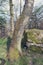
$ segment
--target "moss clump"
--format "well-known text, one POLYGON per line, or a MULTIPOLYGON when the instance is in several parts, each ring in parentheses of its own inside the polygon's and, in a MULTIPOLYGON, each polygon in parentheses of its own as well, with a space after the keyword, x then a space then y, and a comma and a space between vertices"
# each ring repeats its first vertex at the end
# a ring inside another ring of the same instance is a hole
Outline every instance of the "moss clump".
POLYGON ((40 43, 40 42, 37 38, 37 34, 35 32, 35 35, 33 31, 28 31, 27 34, 28 39, 31 39, 33 43, 35 42, 36 43, 40 43))
POLYGON ((29 47, 30 51, 38 53, 42 53, 42 51, 41 47, 38 47, 34 45, 29 47))
POLYGON ((11 60, 15 60, 19 58, 19 53, 17 49, 15 48, 11 48, 9 54, 11 60))
POLYGON ((42 44, 43 42, 43 37, 41 40, 42 44))

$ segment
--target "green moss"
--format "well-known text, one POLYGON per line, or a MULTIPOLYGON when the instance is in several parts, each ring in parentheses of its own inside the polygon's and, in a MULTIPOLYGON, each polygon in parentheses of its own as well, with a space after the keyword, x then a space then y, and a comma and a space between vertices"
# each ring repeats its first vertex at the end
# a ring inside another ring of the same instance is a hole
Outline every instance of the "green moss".
POLYGON ((0 58, 2 58, 6 60, 7 59, 6 56, 6 46, 7 38, 0 38, 0 58))
POLYGON ((43 37, 41 40, 43 44, 43 37))
POLYGON ((42 51, 41 47, 38 47, 34 45, 29 47, 30 51, 38 53, 42 53, 42 51))
MULTIPOLYGON (((34 42, 36 43, 40 43, 40 42, 37 38, 37 34, 34 34, 34 31, 30 30, 32 31, 29 30, 27 33, 28 40, 29 39, 30 39, 34 42)), ((39 33, 38 32, 38 34, 39 34, 39 33)))

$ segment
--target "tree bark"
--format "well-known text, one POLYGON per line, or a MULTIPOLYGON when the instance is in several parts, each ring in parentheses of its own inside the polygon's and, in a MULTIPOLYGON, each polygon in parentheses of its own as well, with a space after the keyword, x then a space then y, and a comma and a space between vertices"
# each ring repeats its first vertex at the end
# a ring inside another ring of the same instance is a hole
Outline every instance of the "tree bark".
POLYGON ((9 0, 10 12, 10 36, 12 37, 14 30, 14 9, 13 11, 14 7, 13 2, 12 0, 9 0))
POLYGON ((20 16, 21 14, 21 0, 20 1, 20 16))
POLYGON ((17 21, 15 25, 15 29, 13 34, 13 38, 12 39, 8 55, 9 55, 9 58, 11 61, 13 61, 15 60, 18 59, 20 53, 22 55, 22 50, 21 50, 21 41, 23 36, 23 33, 25 29, 25 27, 29 23, 29 20, 32 12, 32 9, 33 9, 33 3, 34 3, 34 0, 25 0, 25 6, 24 6, 24 9, 19 19, 17 21), (15 53, 15 49, 16 49, 16 51, 18 51, 18 54, 17 55, 15 55, 16 53, 15 53), (12 55, 13 55, 13 56, 12 55), (18 55, 18 56, 17 55, 18 55), (15 57, 16 56, 16 57, 15 57))

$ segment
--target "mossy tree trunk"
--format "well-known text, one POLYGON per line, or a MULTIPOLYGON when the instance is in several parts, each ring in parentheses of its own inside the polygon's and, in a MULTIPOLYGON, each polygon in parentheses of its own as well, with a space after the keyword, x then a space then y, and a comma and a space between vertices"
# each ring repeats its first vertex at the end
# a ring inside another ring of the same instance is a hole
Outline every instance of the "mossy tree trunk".
POLYGON ((32 12, 34 0, 25 0, 25 4, 24 9, 20 17, 17 21, 15 25, 15 27, 12 40, 11 43, 9 50, 8 57, 10 60, 11 61, 17 60, 18 59, 20 55, 22 55, 21 45, 21 41, 23 36, 23 33, 25 29, 25 27, 29 22, 30 17, 32 12))

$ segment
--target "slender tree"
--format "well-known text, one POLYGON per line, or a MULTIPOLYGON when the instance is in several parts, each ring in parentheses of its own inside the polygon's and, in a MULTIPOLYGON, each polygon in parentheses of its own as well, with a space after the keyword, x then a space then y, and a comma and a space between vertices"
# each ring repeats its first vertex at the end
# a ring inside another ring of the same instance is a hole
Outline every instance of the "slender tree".
MULTIPOLYGON (((18 59, 19 55, 22 55, 21 45, 21 41, 23 36, 23 33, 25 29, 25 27, 28 23, 32 12, 34 0, 25 0, 25 4, 24 9, 20 17, 17 21, 15 25, 15 27, 14 31, 13 36, 9 50, 8 57, 8 58, 10 61, 14 61, 14 60, 18 59), (16 49, 17 53, 15 51, 16 49)), ((10 0, 10 1, 11 1, 12 0, 10 0)))
POLYGON ((20 16, 21 14, 21 0, 20 1, 20 16))
POLYGON ((9 0, 10 10, 10 34, 11 38, 14 31, 14 9, 13 0, 9 0))

